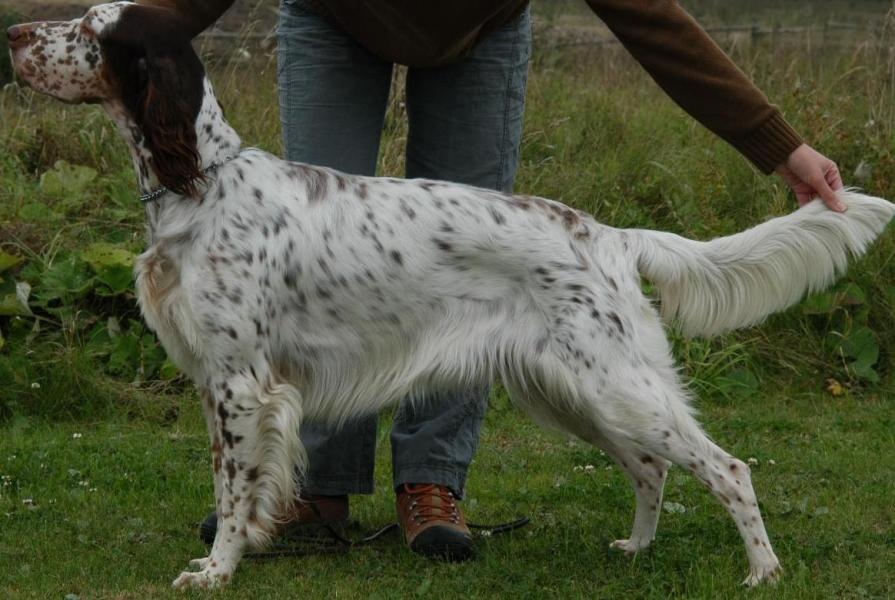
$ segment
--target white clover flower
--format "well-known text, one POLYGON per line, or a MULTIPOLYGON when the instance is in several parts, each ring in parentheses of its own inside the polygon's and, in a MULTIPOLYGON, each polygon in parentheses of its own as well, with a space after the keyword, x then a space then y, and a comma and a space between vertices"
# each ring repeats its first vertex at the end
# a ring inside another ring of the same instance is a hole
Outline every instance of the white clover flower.
POLYGON ((37 382, 32 382, 30 386, 32 390, 33 389, 40 389, 41 387, 39 383, 37 382))
POLYGON ((671 514, 681 514, 685 513, 687 509, 684 505, 676 502, 667 502, 667 501, 663 503, 663 509, 667 512, 671 514))
POLYGON ((595 468, 593 465, 589 464, 584 466, 584 472, 590 474, 594 472, 595 468))
POLYGON ((73 439, 78 439, 82 438, 82 434, 80 433, 73 433, 72 436, 73 439))
POLYGON ((749 457, 746 461, 748 465, 753 466, 757 466, 759 461, 755 458, 753 457, 749 457))
POLYGON ((771 466, 776 465, 776 461, 772 459, 770 459, 766 462, 771 466))

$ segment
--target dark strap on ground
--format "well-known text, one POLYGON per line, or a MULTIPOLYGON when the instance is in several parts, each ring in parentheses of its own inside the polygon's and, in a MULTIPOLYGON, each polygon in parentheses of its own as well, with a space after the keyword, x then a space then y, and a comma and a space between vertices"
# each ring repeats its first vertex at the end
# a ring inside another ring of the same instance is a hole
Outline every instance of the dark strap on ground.
MULTIPOLYGON (((329 523, 322 522, 319 529, 327 535, 292 537, 287 541, 277 543, 269 551, 250 553, 245 558, 254 559, 266 559, 313 554, 343 552, 359 547, 370 545, 388 533, 400 529, 395 521, 383 527, 371 534, 361 538, 352 540, 339 531, 329 523)), ((476 531, 479 537, 489 537, 512 531, 530 523, 530 518, 522 517, 512 521, 494 525, 488 525, 469 523, 469 528, 476 531)))

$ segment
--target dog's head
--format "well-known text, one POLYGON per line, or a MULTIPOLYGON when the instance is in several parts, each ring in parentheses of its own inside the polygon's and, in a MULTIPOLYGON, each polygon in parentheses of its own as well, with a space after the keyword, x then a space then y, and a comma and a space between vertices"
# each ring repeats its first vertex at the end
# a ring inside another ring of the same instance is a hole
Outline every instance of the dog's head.
POLYGON ((122 111, 139 128, 145 144, 153 156, 153 167, 162 184, 179 192, 179 187, 192 180, 199 171, 194 124, 202 102, 204 69, 191 44, 192 39, 212 23, 232 4, 233 0, 139 0, 98 5, 88 10, 83 17, 66 22, 38 22, 15 25, 7 30, 14 71, 23 82, 35 90, 68 103, 103 103, 111 111, 122 111))

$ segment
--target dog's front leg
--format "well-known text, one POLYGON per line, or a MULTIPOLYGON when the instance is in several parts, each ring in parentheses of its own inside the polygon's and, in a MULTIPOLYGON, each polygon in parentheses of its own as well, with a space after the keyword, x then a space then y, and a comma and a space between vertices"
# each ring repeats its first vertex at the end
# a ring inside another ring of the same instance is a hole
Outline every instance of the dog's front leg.
MULTIPOLYGON (((223 471, 224 457, 221 435, 221 431, 218 420, 215 400, 211 390, 204 388, 199 388, 199 395, 208 431, 212 457, 215 507, 219 521, 222 510, 223 471)), ((195 571, 204 571, 211 561, 209 556, 190 560, 189 567, 195 571)), ((202 583, 198 581, 191 583, 186 583, 185 573, 178 578, 179 587, 186 587, 190 585, 202 583)))
POLYGON ((276 517, 283 514, 284 507, 295 498, 295 473, 304 465, 304 453, 298 436, 301 413, 301 401, 299 391, 291 385, 272 382, 264 367, 258 365, 226 380, 214 384, 209 391, 207 410, 215 465, 218 526, 215 540, 209 556, 191 561, 190 566, 199 571, 182 573, 173 583, 176 588, 213 588, 228 583, 247 546, 258 547, 267 541, 274 530, 276 517))
POLYGON ((246 385, 235 385, 233 381, 219 383, 209 390, 202 390, 201 394, 212 447, 216 512, 218 516, 216 537, 209 556, 190 561, 190 567, 197 570, 183 573, 172 583, 175 588, 215 588, 228 583, 247 546, 249 521, 252 517, 252 492, 258 469, 248 465, 252 457, 252 446, 257 440, 257 399, 234 393, 234 387, 245 389, 246 385))
POLYGON ((222 443, 217 423, 215 401, 213 395, 210 390, 203 388, 199 388, 199 394, 204 415, 206 422, 211 446, 214 480, 214 489, 215 509, 218 515, 220 515, 221 509, 221 496, 223 472, 222 474, 223 460, 222 443))

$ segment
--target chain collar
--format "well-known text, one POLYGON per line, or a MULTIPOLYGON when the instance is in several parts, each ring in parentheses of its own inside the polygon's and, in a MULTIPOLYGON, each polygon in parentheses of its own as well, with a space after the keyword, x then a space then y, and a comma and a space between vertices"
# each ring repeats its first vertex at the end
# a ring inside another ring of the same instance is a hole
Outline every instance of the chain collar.
MULTIPOLYGON (((170 190, 166 187, 163 186, 140 196, 139 200, 143 205, 154 201, 167 194, 170 190)), ((215 161, 202 170, 201 177, 213 172, 223 165, 237 157, 239 153, 225 157, 225 158, 219 161, 215 161)), ((189 180, 193 181, 199 177, 189 180)))

